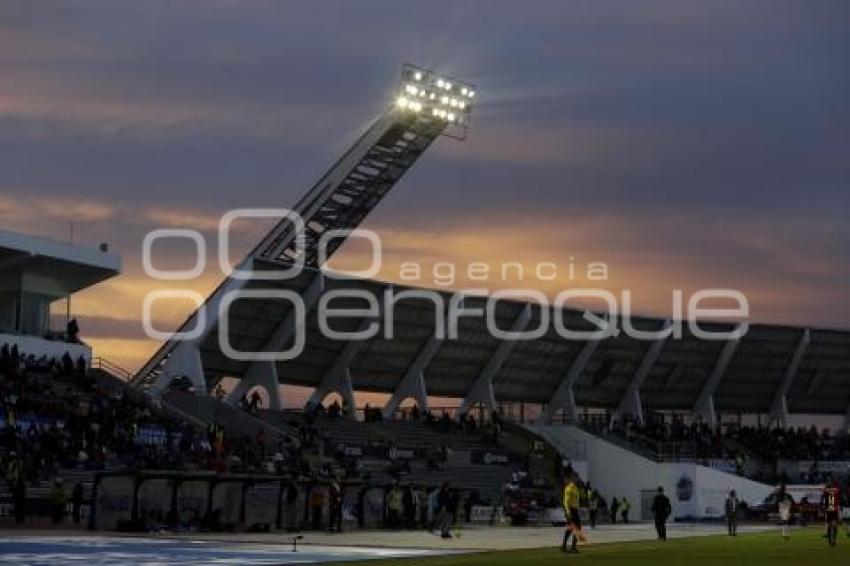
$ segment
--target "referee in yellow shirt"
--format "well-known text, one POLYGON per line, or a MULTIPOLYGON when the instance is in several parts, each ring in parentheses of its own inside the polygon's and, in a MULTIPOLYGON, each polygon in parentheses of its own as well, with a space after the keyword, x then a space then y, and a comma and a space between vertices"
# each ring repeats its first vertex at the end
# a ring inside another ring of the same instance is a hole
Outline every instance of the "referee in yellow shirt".
POLYGON ((563 495, 563 501, 566 523, 566 528, 561 549, 564 552, 568 552, 577 553, 577 543, 580 537, 583 538, 581 532, 581 521, 579 509, 580 505, 580 488, 578 487, 575 475, 571 475, 566 478, 566 483, 563 495), (572 543, 569 542, 572 535, 572 543))

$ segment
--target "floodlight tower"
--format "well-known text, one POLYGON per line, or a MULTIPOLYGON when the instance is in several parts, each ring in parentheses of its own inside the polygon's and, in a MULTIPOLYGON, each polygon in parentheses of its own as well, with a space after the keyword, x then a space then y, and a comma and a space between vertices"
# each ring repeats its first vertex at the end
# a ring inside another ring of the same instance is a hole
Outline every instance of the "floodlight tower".
MULTIPOLYGON (((356 229, 439 135, 444 135, 465 140, 477 92, 473 85, 430 70, 407 64, 403 68, 398 93, 393 103, 331 168, 291 209, 300 219, 283 218, 238 265, 237 272, 251 272, 255 260, 274 260, 284 262, 303 262, 305 267, 319 268, 343 243, 344 237, 336 237, 328 241, 322 259, 318 252, 320 238, 330 230, 356 229)), ((191 333, 192 339, 168 339, 132 379, 132 383, 156 394, 161 393, 175 377, 187 377, 197 390, 205 391, 207 387, 198 345, 218 327, 218 308, 224 295, 245 285, 247 279, 229 274, 198 309, 179 328, 178 333, 191 333)))

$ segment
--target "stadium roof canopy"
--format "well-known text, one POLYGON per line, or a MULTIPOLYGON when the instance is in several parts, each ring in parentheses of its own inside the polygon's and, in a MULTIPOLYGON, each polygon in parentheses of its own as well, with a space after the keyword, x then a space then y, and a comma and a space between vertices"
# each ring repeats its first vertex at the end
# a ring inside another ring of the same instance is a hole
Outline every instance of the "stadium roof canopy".
MULTIPOLYGON (((377 336, 350 345, 349 341, 327 339, 320 330, 315 308, 307 310, 304 351, 294 359, 275 363, 281 383, 319 388, 344 358, 355 391, 395 393, 412 368, 421 367, 428 396, 465 398, 483 378, 490 382, 496 400, 548 404, 565 394, 564 382, 569 380, 569 393, 574 396, 574 405, 618 410, 636 390, 644 407, 656 410, 693 410, 706 395, 713 403, 712 411, 769 413, 785 402, 790 413, 845 414, 850 398, 850 332, 844 331, 754 324, 738 342, 708 341, 692 335, 685 324, 682 339, 669 338, 654 348, 652 342, 631 338, 624 333, 588 346, 587 342, 563 339, 552 326, 541 338, 529 341, 502 341, 489 334, 483 317, 461 317, 458 338, 434 342, 436 314, 434 301, 422 298, 400 299, 392 310, 394 337, 387 340, 382 329, 377 336)), ((235 350, 261 351, 277 337, 287 335, 285 351, 294 343, 285 326, 292 324, 290 302, 277 299, 235 300, 230 309, 228 336, 235 350)), ((396 294, 413 289, 374 280, 319 278, 316 270, 307 270, 289 281, 248 281, 245 290, 290 290, 304 297, 308 307, 323 293, 341 289, 366 291, 379 298, 391 286, 396 294)), ((215 331, 200 344, 201 359, 208 384, 222 377, 244 377, 252 362, 234 360, 224 354, 215 331)), ((499 328, 507 330, 525 316, 528 328, 538 328, 540 306, 517 301, 499 301, 494 314, 499 328)), ((583 311, 564 309, 564 324, 571 329, 590 331, 595 328, 582 317, 583 311)), ((368 322, 354 318, 332 320, 333 329, 352 333, 368 322)), ((635 318, 634 327, 644 330, 660 330, 666 321, 649 318, 635 318)), ((332 307, 364 308, 365 300, 335 299, 332 307)), ((255 269, 278 269, 281 263, 257 259, 255 269)), ((463 307, 483 306, 486 298, 466 297, 463 307)), ((730 330, 734 324, 700 324, 705 330, 730 330)), ((440 291, 447 304, 452 292, 440 291)))
POLYGON ((52 290, 51 294, 58 296, 65 296, 101 282, 118 274, 121 269, 121 259, 118 255, 87 247, 6 231, 0 229, 0 272, 5 277, 14 275, 24 287, 29 286, 28 281, 35 284, 38 289, 52 290), (27 279, 21 282, 20 277, 27 279))

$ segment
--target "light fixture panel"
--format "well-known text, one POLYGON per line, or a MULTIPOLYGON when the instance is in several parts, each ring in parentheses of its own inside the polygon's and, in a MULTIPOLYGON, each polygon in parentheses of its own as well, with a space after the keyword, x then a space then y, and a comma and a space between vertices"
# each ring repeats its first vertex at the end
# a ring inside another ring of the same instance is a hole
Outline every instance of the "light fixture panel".
POLYGON ((442 134, 464 140, 470 124, 471 111, 477 101, 477 94, 475 86, 451 76, 410 64, 403 65, 401 81, 396 100, 396 108, 407 118, 436 124, 444 128, 442 134))

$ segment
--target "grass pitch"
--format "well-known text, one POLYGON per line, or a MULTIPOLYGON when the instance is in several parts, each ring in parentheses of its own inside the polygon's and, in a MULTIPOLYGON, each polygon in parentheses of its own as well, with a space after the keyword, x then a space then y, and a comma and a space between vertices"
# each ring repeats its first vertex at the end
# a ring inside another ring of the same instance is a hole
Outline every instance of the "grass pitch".
POLYGON ((409 559, 393 559, 356 563, 365 566, 509 566, 520 564, 540 566, 575 564, 586 566, 614 565, 619 566, 735 566, 783 566, 787 565, 814 566, 850 566, 850 538, 846 537, 842 529, 837 547, 831 549, 823 537, 822 527, 794 531, 788 542, 777 532, 740 535, 734 538, 723 536, 713 536, 671 540, 665 543, 655 542, 613 543, 580 547, 580 555, 565 554, 556 549, 508 551, 409 559))

